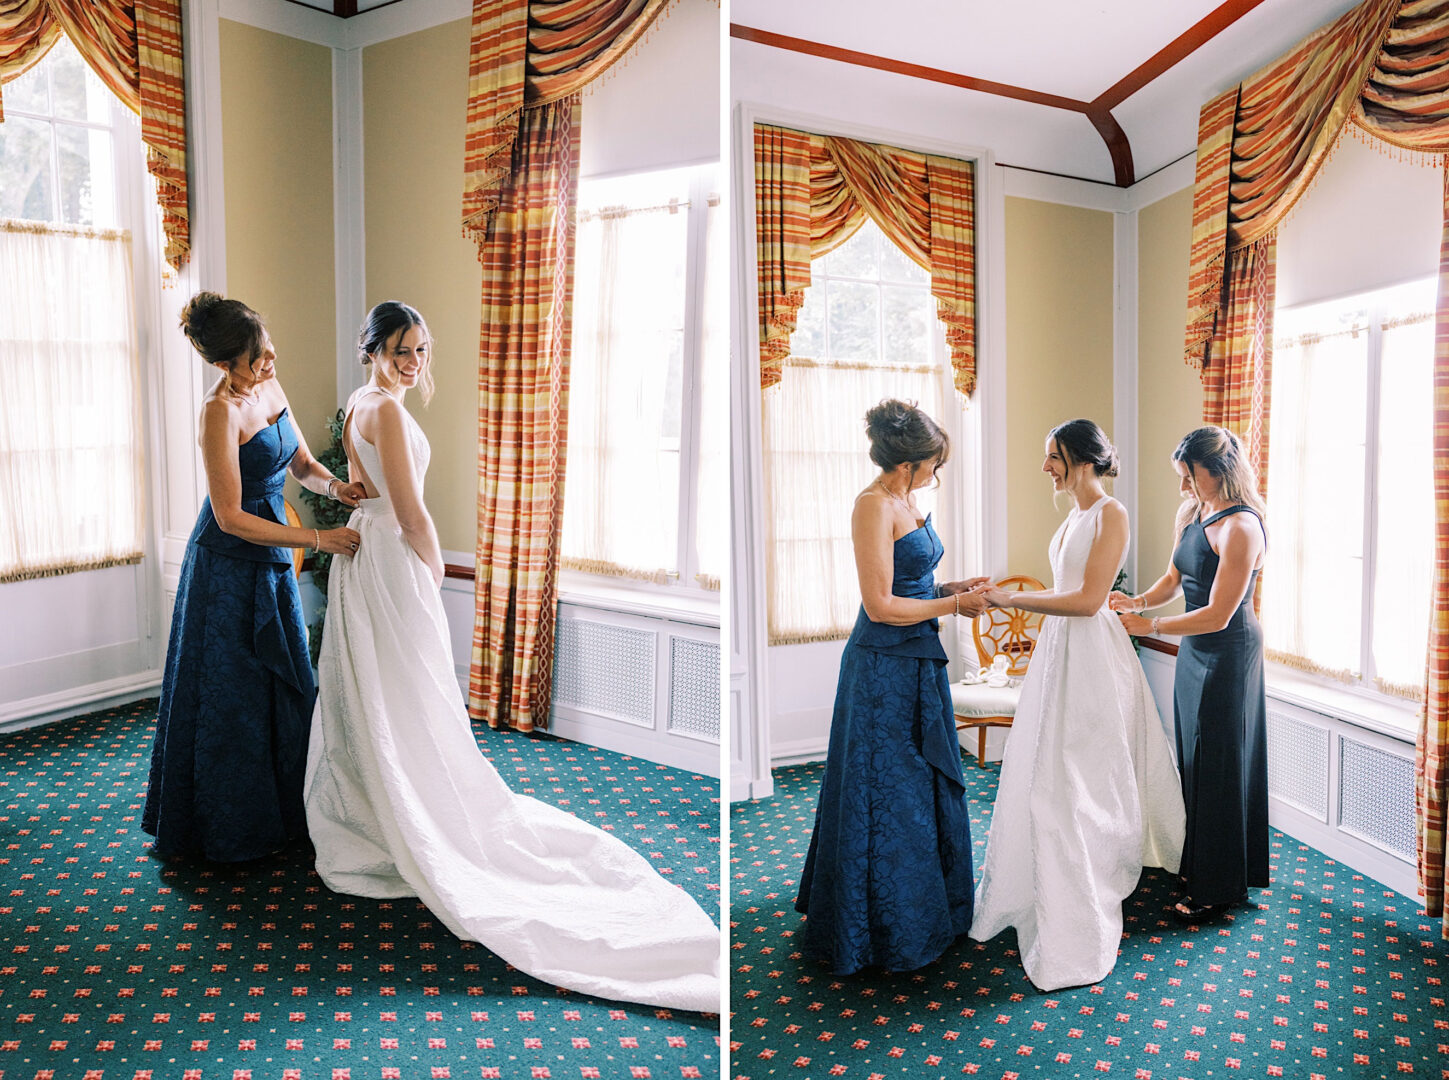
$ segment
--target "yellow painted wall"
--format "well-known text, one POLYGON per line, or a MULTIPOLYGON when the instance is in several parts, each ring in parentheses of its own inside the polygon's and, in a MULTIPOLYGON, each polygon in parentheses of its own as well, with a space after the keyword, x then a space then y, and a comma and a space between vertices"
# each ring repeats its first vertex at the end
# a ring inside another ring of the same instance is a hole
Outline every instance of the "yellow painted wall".
POLYGON ((363 49, 366 303, 370 306, 387 299, 403 300, 422 312, 434 339, 433 374, 437 392, 426 409, 415 392, 405 402, 430 439, 432 454, 424 495, 444 549, 473 552, 476 533, 478 358, 481 270, 474 245, 460 236, 468 62, 469 22, 461 19, 363 49))
MULTIPOLYGON (((334 268, 331 50, 225 19, 219 21, 224 172, 227 292, 263 314, 278 355, 277 370, 302 434, 315 454, 328 444, 327 422, 336 408, 336 298, 334 268)), ((288 480, 288 497, 307 521, 311 519, 295 481, 288 480)))
MULTIPOLYGON (((1184 363, 1182 350, 1187 298, 1187 270, 1191 236, 1192 189, 1188 187, 1140 210, 1138 221, 1138 425, 1139 454, 1138 571, 1141 580, 1133 583, 1136 592, 1146 588, 1166 569, 1172 550, 1174 516, 1180 503, 1177 477, 1169 458, 1184 434, 1201 424, 1202 393, 1198 374, 1184 363)), ((1181 611, 1181 600, 1162 612, 1181 611)))
POLYGON ((1113 214, 1018 198, 1006 198, 1006 281, 1008 540, 1008 572, 1029 574, 1051 584, 1047 547, 1070 503, 1064 495, 1054 504, 1049 480, 1041 471, 1045 435, 1055 424, 1081 416, 1094 420, 1111 436, 1113 397, 1113 214))

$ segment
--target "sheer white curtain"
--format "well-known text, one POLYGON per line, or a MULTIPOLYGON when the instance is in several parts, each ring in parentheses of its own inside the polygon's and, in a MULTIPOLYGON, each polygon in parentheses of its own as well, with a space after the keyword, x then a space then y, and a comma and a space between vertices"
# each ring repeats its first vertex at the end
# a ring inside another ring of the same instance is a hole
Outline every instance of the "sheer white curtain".
POLYGON ((698 559, 697 582, 707 588, 718 590, 728 552, 729 527, 728 418, 728 369, 729 357, 728 318, 728 247, 723 227, 724 213, 721 199, 711 197, 706 220, 704 300, 702 307, 702 357, 700 386, 701 422, 698 479, 696 490, 696 544, 698 559))
POLYGON ((640 209, 615 206, 580 211, 578 225, 567 469, 563 531, 563 566, 591 572, 664 581, 677 570, 681 389, 685 316, 684 259, 688 213, 668 206, 640 209))
POLYGON ((1430 623, 1434 556, 1433 397, 1434 313, 1427 311, 1384 327, 1382 345, 1377 502, 1377 529, 1373 642, 1373 664, 1380 689, 1403 696, 1422 697, 1425 657, 1430 623))
MULTIPOLYGON (((763 446, 771 535, 767 553, 769 638, 772 645, 845 638, 854 624, 860 602, 850 526, 854 498, 879 470, 870 460, 864 417, 869 408, 890 396, 915 402, 932 417, 942 417, 942 375, 938 366, 815 361, 790 357, 781 382, 764 393, 762 405, 763 446)), ((933 505, 931 492, 917 492, 923 510, 933 505)))
POLYGON ((140 561, 144 513, 138 362, 133 313, 130 235, 128 231, 0 219, 0 460, 0 582, 140 561))
POLYGON ((1270 541, 1265 562, 1261 616, 1266 648, 1273 659, 1348 679, 1360 673, 1364 505, 1368 327, 1363 325, 1325 335, 1306 334, 1274 343, 1268 489, 1270 504, 1270 541))

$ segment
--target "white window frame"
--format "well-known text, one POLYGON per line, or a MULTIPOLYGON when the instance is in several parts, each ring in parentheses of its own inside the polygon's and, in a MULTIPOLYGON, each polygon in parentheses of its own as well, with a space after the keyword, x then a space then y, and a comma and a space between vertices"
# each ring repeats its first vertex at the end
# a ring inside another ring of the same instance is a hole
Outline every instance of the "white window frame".
MULTIPOLYGON (((667 583, 595 574, 573 568, 560 571, 560 593, 634 592, 667 605, 671 596, 690 607, 718 607, 719 591, 705 588, 696 579, 700 572, 697 543, 698 469, 700 460, 703 404, 699 394, 704 360, 703 314, 705 299, 707 218, 711 197, 720 213, 723 205, 724 170, 718 161, 580 177, 580 186, 590 181, 684 169, 689 171, 685 266, 685 298, 683 366, 681 384, 680 480, 676 558, 676 570, 669 573, 667 583)), ((719 229, 716 242, 728 243, 727 233, 719 229)))
MULTIPOLYGON (((1383 322, 1389 313, 1382 301, 1364 308, 1362 317, 1368 337, 1365 406, 1364 508, 1359 665, 1359 676, 1351 681, 1317 673, 1283 669, 1283 674, 1271 673, 1269 682, 1282 682, 1289 693, 1287 700, 1303 697, 1304 684, 1321 689, 1329 703, 1346 694, 1362 702, 1396 728, 1413 722, 1422 703, 1379 690, 1375 683, 1377 672, 1373 654, 1379 501, 1378 491, 1383 322), (1392 722, 1401 713, 1400 723, 1392 722)), ((1282 316, 1337 300, 1341 301, 1422 280, 1415 278, 1337 297, 1318 298, 1275 310, 1275 324, 1282 316)))

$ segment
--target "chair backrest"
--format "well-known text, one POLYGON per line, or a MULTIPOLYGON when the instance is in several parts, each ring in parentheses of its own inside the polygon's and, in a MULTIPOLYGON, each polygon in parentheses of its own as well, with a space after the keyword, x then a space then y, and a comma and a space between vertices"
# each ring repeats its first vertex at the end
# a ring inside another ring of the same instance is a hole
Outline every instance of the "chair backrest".
MULTIPOLYGON (((1025 673, 1045 615, 1012 608, 991 608, 973 620, 973 635, 981 667, 989 666, 997 654, 1005 655, 1009 659, 1008 675, 1019 676, 1025 673)), ((1046 588, 1040 581, 1025 575, 1012 575, 995 582, 998 587, 1008 591, 1037 591, 1046 588)))

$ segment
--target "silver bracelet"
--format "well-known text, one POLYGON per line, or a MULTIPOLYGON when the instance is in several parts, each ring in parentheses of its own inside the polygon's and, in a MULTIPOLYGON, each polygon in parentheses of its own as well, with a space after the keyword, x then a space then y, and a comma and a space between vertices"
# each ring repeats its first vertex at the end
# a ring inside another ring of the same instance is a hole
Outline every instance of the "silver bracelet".
POLYGON ((340 483, 340 479, 332 475, 326 486, 326 494, 329 498, 336 499, 331 486, 336 483, 340 483))
POLYGON ((1159 625, 1161 616, 1152 618, 1151 623, 1151 631, 1154 636, 1159 635, 1159 625))

